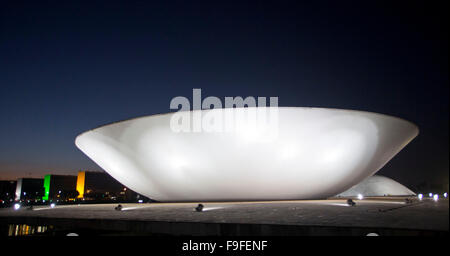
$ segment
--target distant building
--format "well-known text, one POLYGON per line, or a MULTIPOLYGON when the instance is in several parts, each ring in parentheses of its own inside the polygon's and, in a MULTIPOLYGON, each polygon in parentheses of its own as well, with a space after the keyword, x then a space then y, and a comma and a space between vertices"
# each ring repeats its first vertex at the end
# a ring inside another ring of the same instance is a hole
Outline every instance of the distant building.
POLYGON ((16 201, 23 200, 36 200, 41 199, 41 198, 44 194, 44 189, 43 185, 44 181, 43 179, 31 178, 19 178, 17 181, 16 187, 15 198, 16 201))
POLYGON ((368 178, 367 178, 358 184, 343 192, 335 197, 357 197, 360 195, 365 197, 394 196, 412 196, 416 195, 415 193, 403 185, 394 180, 387 177, 382 176, 378 175, 374 175, 368 178))
POLYGON ((15 199, 16 181, 6 181, 2 180, 1 182, 0 180, 0 200, 2 205, 6 204, 15 199))
POLYGON ((62 200, 73 199, 77 197, 78 193, 76 189, 77 177, 68 175, 52 175, 50 174, 45 176, 44 181, 44 196, 41 198, 44 200, 62 200))
POLYGON ((130 201, 136 201, 141 200, 148 201, 149 199, 136 193, 133 191, 127 188, 112 177, 108 174, 104 172, 99 172, 79 171, 77 178, 76 189, 78 192, 78 198, 88 200, 107 200, 130 201))

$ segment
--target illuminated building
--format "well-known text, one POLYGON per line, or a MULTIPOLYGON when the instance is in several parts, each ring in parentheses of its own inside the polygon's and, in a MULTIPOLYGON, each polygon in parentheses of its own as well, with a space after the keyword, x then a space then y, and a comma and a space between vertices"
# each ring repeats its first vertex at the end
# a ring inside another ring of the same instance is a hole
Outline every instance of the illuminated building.
POLYGON ((78 193, 79 193, 77 198, 83 198, 85 190, 84 191, 85 185, 85 171, 79 171, 77 177, 77 181, 76 188, 78 193))
POLYGON ((358 195, 362 195, 366 197, 389 196, 415 196, 416 194, 412 191, 403 185, 389 178, 383 176, 375 175, 364 180, 358 184, 346 191, 336 196, 339 197, 357 197, 358 195))
POLYGON ((82 198, 90 200, 102 200, 115 198, 121 200, 130 200, 133 195, 138 196, 135 192, 128 189, 113 178, 108 174, 103 172, 99 172, 79 171, 78 174, 76 187, 79 194, 78 198, 82 198))
POLYGON ((53 200, 75 198, 76 196, 76 181, 77 177, 68 175, 49 175, 44 176, 44 196, 41 198, 44 200, 53 200))
POLYGON ((19 178, 17 181, 16 186, 15 199, 16 201, 23 200, 31 200, 42 199, 40 198, 44 195, 43 180, 43 179, 30 178, 19 178))
MULTIPOLYGON (((419 131, 416 125, 403 119, 382 114, 360 111, 335 109, 279 107, 276 118, 256 126, 249 126, 247 119, 235 119, 234 127, 240 127, 230 131, 218 132, 203 130, 191 132, 176 132, 171 125, 172 119, 179 112, 142 117, 106 125, 83 133, 76 138, 75 145, 119 182, 139 193, 159 201, 205 201, 315 199, 331 197, 349 189, 375 173, 417 136, 419 131), (277 127, 276 136, 270 136, 266 133, 267 127, 277 127)), ((188 111, 183 113, 188 117, 199 115, 205 119, 223 113, 233 115, 247 116, 252 111, 263 117, 267 108, 230 108, 220 109, 188 111)))

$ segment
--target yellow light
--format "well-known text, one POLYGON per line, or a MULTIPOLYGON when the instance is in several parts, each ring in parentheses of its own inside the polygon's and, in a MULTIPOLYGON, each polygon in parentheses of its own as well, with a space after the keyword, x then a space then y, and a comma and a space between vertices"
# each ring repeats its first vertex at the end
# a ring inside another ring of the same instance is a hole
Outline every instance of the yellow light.
POLYGON ((85 171, 79 171, 78 173, 77 180, 77 184, 76 188, 79 194, 77 198, 83 198, 84 196, 85 178, 85 171))

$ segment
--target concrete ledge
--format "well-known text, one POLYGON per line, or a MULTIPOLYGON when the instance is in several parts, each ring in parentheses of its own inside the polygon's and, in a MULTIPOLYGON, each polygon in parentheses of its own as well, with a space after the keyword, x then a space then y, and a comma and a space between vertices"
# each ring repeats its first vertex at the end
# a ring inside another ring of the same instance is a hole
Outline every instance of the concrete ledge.
POLYGON ((376 233, 382 236, 390 236, 445 235, 449 234, 445 231, 415 230, 409 229, 404 229, 360 227, 324 226, 306 226, 292 225, 258 224, 222 223, 179 222, 147 221, 120 220, 102 219, 75 219, 53 218, 31 217, 0 217, 0 225, 4 226, 11 224, 25 224, 31 226, 50 226, 51 228, 49 235, 64 235, 68 233, 73 232, 83 235, 146 235, 195 236, 337 236, 364 236, 370 233, 376 233))

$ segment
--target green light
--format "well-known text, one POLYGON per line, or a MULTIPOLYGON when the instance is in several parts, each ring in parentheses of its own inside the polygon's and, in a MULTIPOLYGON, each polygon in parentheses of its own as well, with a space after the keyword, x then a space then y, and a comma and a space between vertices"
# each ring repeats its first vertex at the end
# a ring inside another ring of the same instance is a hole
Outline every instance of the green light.
POLYGON ((48 200, 49 196, 50 185, 51 175, 45 175, 44 181, 44 185, 45 193, 43 197, 41 198, 44 200, 48 200))

